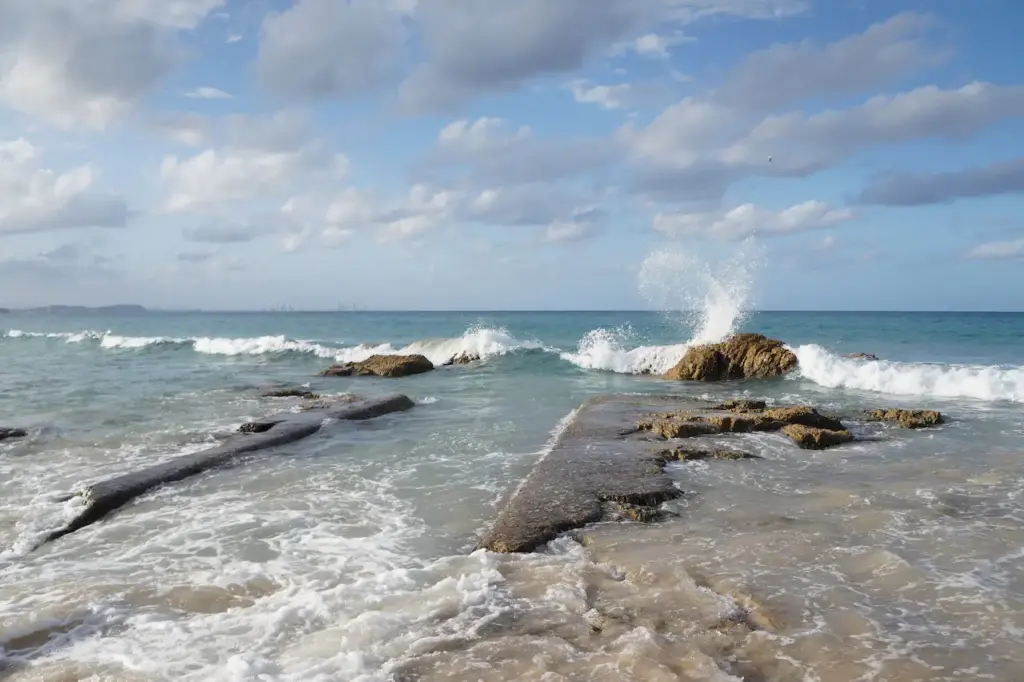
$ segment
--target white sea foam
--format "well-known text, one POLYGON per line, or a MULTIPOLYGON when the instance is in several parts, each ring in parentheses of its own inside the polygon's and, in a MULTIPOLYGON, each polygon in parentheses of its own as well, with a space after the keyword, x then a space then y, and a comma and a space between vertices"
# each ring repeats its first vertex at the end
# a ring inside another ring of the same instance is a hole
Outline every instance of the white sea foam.
POLYGON ((390 343, 365 343, 352 346, 335 345, 309 340, 293 339, 283 335, 273 335, 254 337, 201 337, 131 336, 95 331, 39 333, 14 329, 4 332, 2 338, 12 339, 33 338, 63 339, 68 343, 98 342, 100 348, 107 350, 139 350, 161 346, 176 346, 189 347, 195 352, 207 355, 238 356, 246 355, 255 356, 288 353, 310 354, 340 362, 360 361, 376 354, 423 354, 435 364, 442 364, 459 355, 468 355, 485 358, 522 350, 546 349, 540 342, 516 340, 507 330, 478 327, 472 327, 459 337, 418 340, 408 344, 396 346, 390 343))
POLYGON ((644 260, 639 275, 639 291, 655 308, 662 311, 679 329, 681 338, 689 338, 685 343, 666 345, 637 345, 635 334, 628 328, 591 330, 581 339, 575 352, 561 353, 562 358, 586 369, 597 369, 623 373, 662 373, 677 363, 691 345, 719 342, 735 332, 749 310, 756 272, 762 261, 758 244, 751 237, 739 244, 732 256, 720 261, 704 258, 693 252, 676 249, 664 249, 653 252, 644 260))
POLYGON ((869 361, 840 357, 827 351, 819 345, 807 344, 793 349, 799 360, 799 376, 829 388, 849 388, 893 394, 950 398, 970 398, 989 401, 1002 400, 1024 402, 1024 366, 1008 366, 960 365, 894 362, 882 360, 869 361))

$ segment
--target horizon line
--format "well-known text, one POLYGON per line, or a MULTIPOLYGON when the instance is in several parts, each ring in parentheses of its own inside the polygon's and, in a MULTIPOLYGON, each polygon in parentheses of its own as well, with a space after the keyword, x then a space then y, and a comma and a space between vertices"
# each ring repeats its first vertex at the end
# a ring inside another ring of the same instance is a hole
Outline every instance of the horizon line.
MULTIPOLYGON (((549 314, 564 313, 695 313, 700 309, 677 309, 673 310, 646 308, 618 308, 540 309, 518 308, 413 309, 391 308, 342 309, 320 308, 298 309, 260 308, 227 308, 149 307, 138 304, 115 304, 90 306, 61 304, 48 304, 20 308, 0 306, 0 311, 11 313, 46 312, 48 308, 68 308, 92 312, 103 312, 110 308, 135 308, 147 313, 210 314, 318 314, 381 313, 407 314, 442 313, 450 314, 515 313, 549 314)), ((985 310, 975 309, 859 309, 765 308, 744 311, 748 313, 928 313, 991 314, 996 313, 1011 314, 1024 313, 1022 309, 985 310)))

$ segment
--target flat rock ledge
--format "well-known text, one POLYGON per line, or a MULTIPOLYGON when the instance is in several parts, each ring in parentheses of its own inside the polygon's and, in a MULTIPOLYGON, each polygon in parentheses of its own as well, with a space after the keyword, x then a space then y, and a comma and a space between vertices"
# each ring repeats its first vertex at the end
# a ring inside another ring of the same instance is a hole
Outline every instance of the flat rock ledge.
MULTIPOLYGON (((652 444, 652 434, 637 427, 638 423, 654 422, 666 410, 709 417, 725 415, 710 403, 674 396, 642 395, 612 395, 594 398, 579 408, 548 454, 541 458, 527 478, 512 493, 478 546, 496 552, 529 552, 563 533, 603 519, 653 520, 659 517, 658 506, 683 494, 664 470, 667 464, 675 461, 760 459, 754 455, 700 442, 673 447, 652 444)), ((718 432, 709 426, 693 436, 718 432)))
POLYGON ((428 372, 434 369, 433 363, 423 355, 374 355, 361 362, 350 362, 334 365, 321 372, 321 376, 376 376, 390 378, 396 378, 428 372))
POLYGON ((80 496, 86 503, 84 510, 65 526, 49 534, 43 542, 50 542, 98 521, 142 495, 160 486, 180 481, 213 469, 225 468, 239 463, 255 453, 295 442, 319 432, 325 419, 343 420, 363 420, 410 409, 416 404, 407 396, 400 393, 377 398, 359 398, 342 405, 296 413, 286 412, 242 424, 237 435, 231 437, 217 447, 175 458, 165 462, 98 482, 64 499, 80 496))

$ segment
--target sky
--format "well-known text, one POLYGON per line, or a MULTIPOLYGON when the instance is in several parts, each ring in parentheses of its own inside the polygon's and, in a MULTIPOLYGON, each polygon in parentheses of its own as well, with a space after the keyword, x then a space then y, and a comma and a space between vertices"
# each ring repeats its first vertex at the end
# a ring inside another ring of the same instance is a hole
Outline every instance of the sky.
POLYGON ((1019 40, 1024 4, 1016 0, 126 0, 0 0, 0 306, 140 304, 158 308, 257 309, 288 305, 298 309, 635 309, 653 306, 638 281, 653 259, 690 269, 703 262, 729 287, 731 261, 757 254, 751 305, 764 309, 1024 310, 1024 49, 1019 40))

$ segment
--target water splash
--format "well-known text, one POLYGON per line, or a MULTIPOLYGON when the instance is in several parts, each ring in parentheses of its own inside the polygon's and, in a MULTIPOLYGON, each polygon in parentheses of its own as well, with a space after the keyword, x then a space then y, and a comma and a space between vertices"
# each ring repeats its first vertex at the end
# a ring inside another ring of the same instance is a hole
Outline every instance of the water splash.
POLYGON ((679 247, 664 248, 651 253, 643 262, 639 275, 639 291, 651 305, 660 310, 690 334, 689 345, 721 341, 741 326, 753 303, 753 289, 757 274, 763 263, 763 250, 752 236, 737 244, 736 250, 727 258, 717 261, 702 257, 692 250, 679 247))

